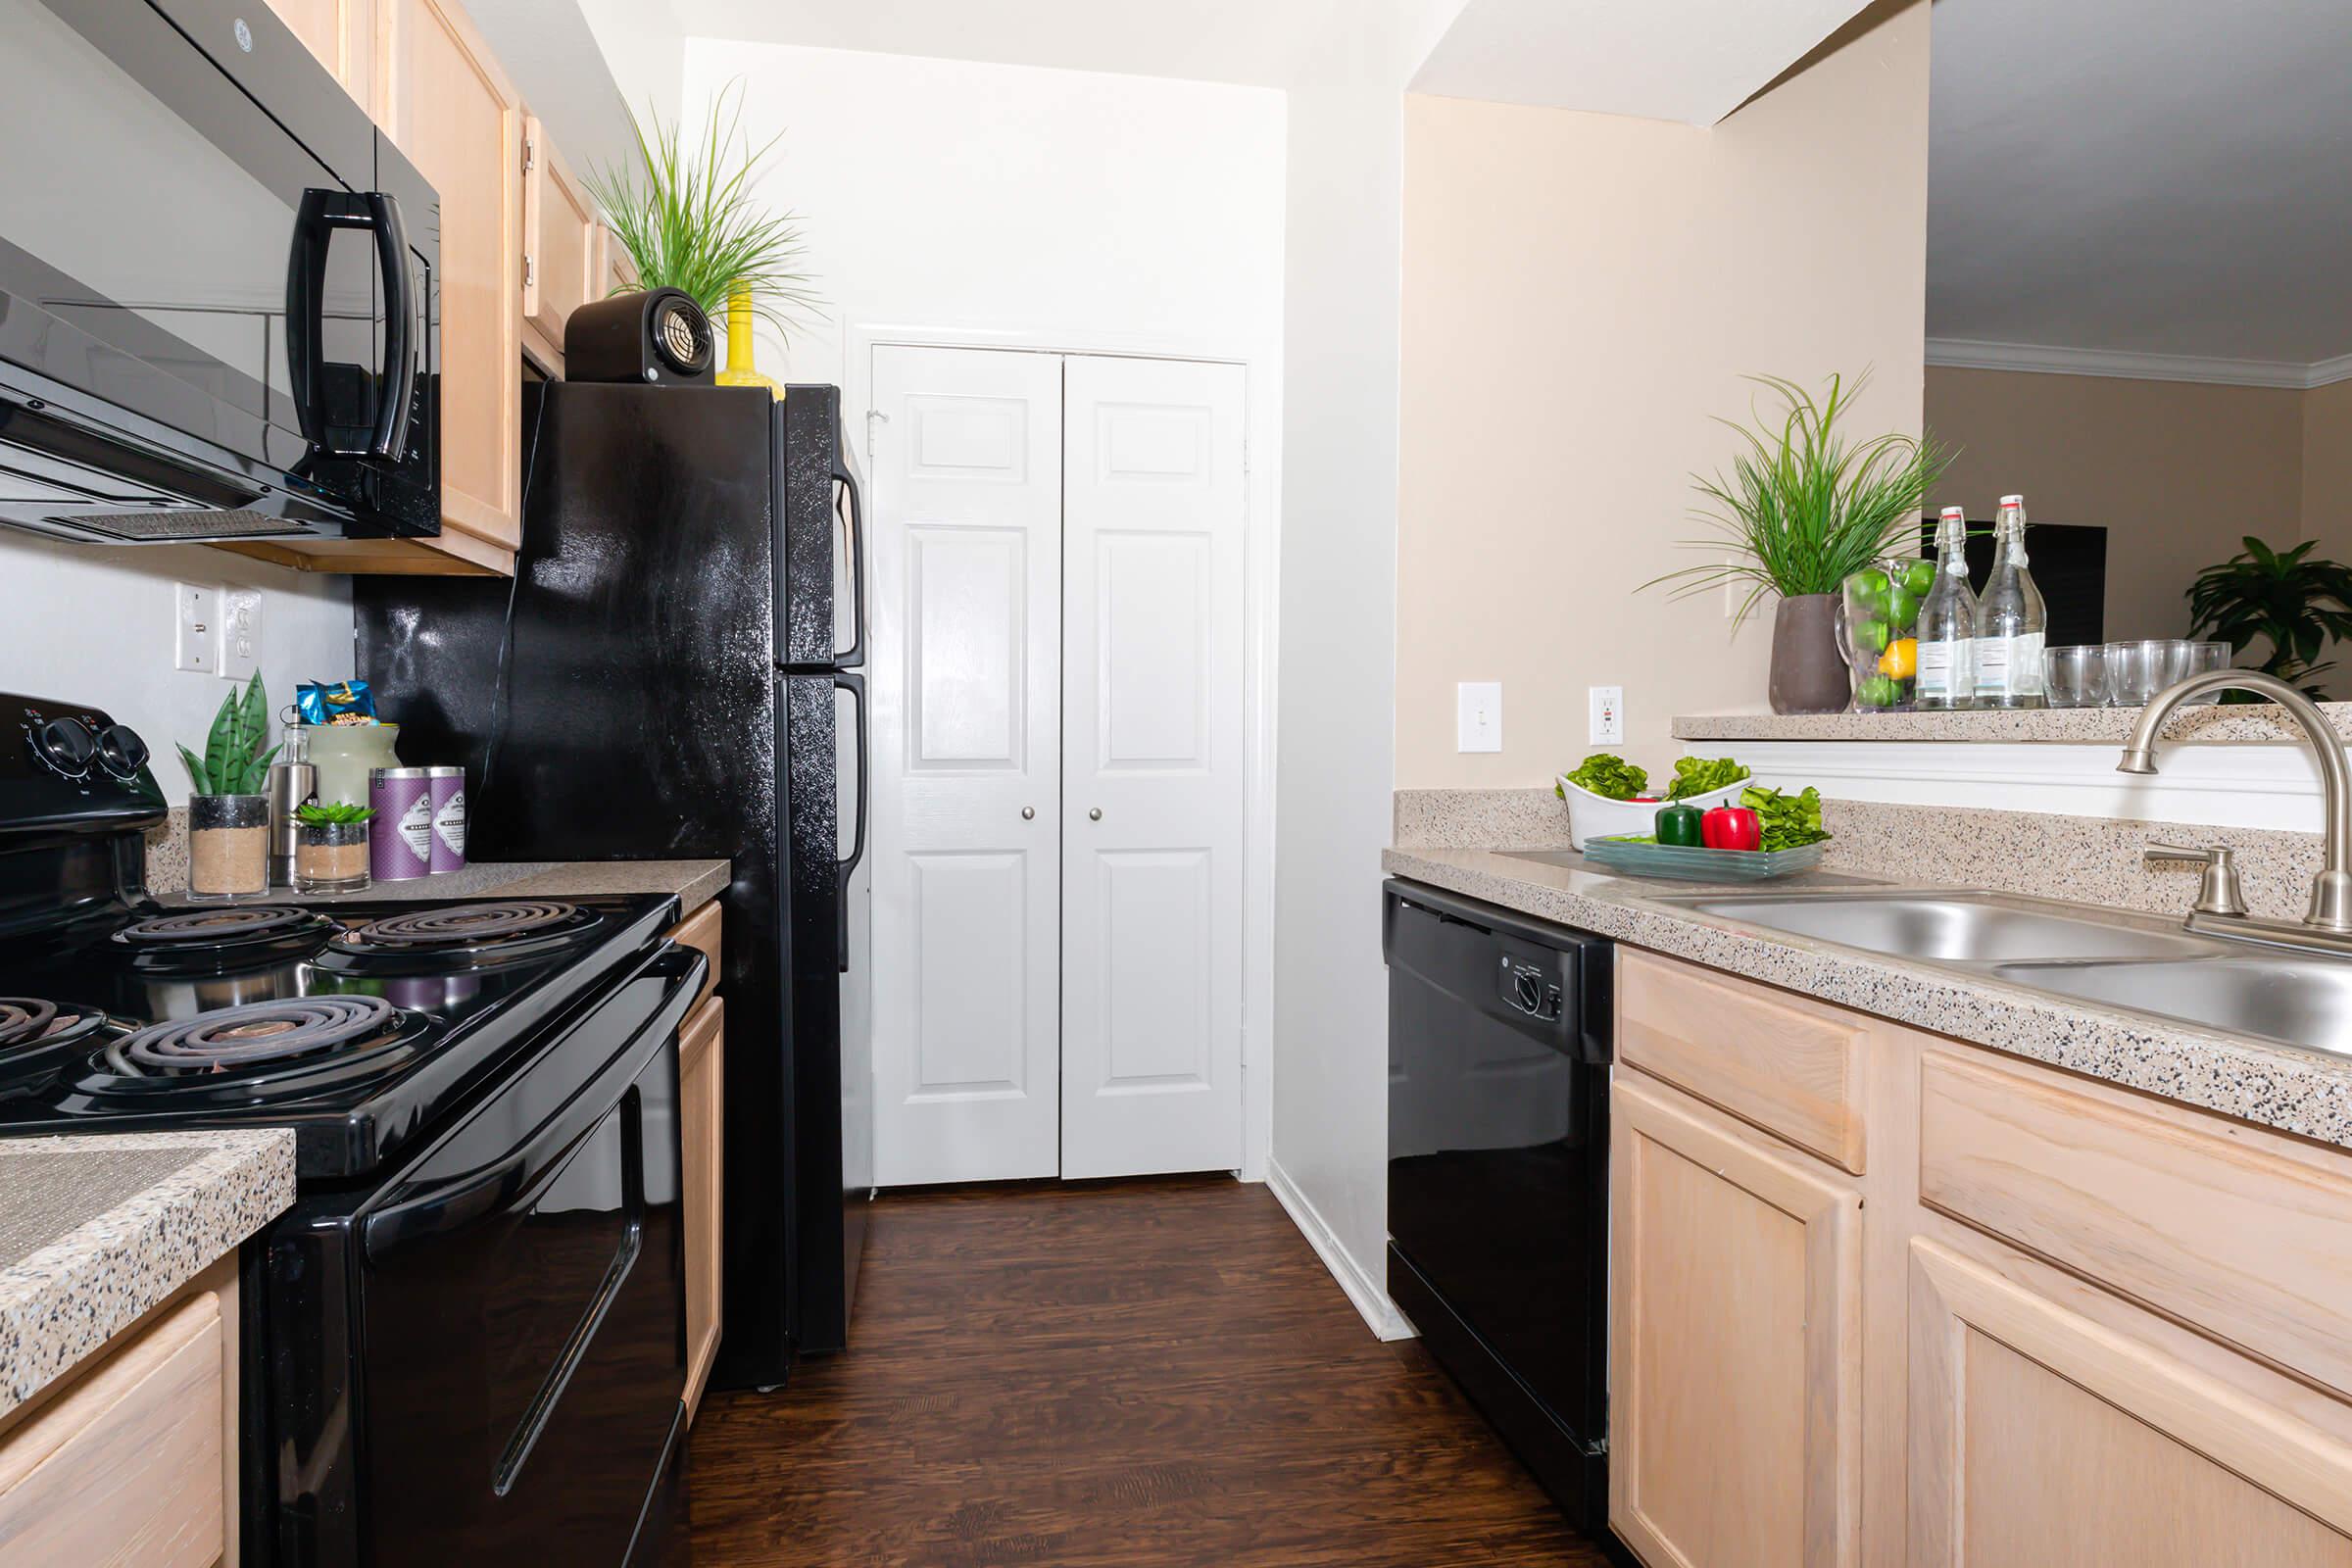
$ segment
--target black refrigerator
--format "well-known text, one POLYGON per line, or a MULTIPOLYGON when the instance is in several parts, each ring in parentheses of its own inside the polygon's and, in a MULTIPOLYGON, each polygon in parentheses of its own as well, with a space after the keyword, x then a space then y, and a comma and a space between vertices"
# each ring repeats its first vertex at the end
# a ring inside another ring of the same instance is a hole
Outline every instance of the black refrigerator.
POLYGON ((723 1336, 712 1378, 722 1388, 780 1384, 796 1356, 844 1348, 873 1185, 868 876, 863 864, 867 766, 862 536, 858 486, 837 387, 796 384, 780 404, 759 389, 548 383, 525 389, 523 535, 514 579, 357 578, 359 665, 385 715, 400 721, 403 761, 466 765, 471 858, 483 860, 726 858, 733 870, 723 901, 724 1088, 723 1336))

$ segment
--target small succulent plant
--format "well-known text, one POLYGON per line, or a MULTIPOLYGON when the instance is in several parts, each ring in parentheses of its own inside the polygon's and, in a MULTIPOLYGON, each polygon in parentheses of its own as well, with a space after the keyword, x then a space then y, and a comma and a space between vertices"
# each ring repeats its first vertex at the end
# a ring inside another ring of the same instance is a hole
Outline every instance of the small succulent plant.
POLYGON ((194 793, 200 797, 261 794, 268 771, 280 747, 272 746, 266 752, 260 750, 270 728, 270 714, 262 678, 258 671, 241 694, 231 689, 216 715, 201 759, 182 744, 176 748, 189 775, 194 793))
POLYGON ((319 803, 310 802, 295 808, 295 818, 299 823, 315 826, 339 825, 366 822, 374 814, 373 808, 346 802, 319 803))

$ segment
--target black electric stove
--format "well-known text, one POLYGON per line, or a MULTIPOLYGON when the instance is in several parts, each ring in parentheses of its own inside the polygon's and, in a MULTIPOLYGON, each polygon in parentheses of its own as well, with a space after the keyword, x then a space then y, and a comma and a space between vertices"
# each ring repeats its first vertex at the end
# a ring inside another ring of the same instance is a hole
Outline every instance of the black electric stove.
POLYGON ((245 904, 172 907, 142 891, 143 835, 165 812, 139 739, 96 710, 0 694, 0 1136, 285 1126, 296 1135, 297 1202, 243 1249, 239 1307, 245 1347, 243 1560, 268 1565, 431 1565, 538 1556, 582 1565, 683 1562, 683 1265, 676 1033, 709 969, 701 954, 662 940, 679 909, 666 896, 304 905, 297 895, 245 904))

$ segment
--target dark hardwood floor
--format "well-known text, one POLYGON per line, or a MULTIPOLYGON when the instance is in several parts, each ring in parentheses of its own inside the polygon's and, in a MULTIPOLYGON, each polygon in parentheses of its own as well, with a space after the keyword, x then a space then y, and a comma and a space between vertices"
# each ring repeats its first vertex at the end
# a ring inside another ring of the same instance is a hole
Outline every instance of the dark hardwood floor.
POLYGON ((1058 1568, 1265 1567, 1448 1568, 1600 1564, 1416 1345, 1376 1342, 1269 1193, 1223 1178, 886 1196, 876 1206, 848 1355, 806 1365, 785 1392, 709 1396, 693 1433, 692 1485, 697 1567, 1052 1564, 1058 1568))

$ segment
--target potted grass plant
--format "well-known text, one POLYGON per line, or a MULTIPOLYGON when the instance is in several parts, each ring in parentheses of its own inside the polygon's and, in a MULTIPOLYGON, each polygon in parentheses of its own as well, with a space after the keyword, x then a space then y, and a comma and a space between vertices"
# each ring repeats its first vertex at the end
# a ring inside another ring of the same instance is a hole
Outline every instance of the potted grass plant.
POLYGON ((201 758, 182 743, 177 749, 190 779, 188 898, 215 902, 266 894, 269 886, 268 846, 269 807, 262 788, 277 746, 262 751, 271 721, 262 678, 258 672, 242 693, 232 690, 216 713, 201 758))
POLYGON ((724 311, 728 337, 728 368, 717 377, 721 384, 763 386, 783 395, 753 364, 753 322, 762 319, 787 340, 802 323, 820 315, 820 302, 802 268, 807 248, 797 214, 770 211, 754 190, 753 173, 781 136, 754 148, 743 129, 740 80, 717 94, 699 143, 687 145, 681 122, 665 123, 650 110, 651 130, 637 126, 638 168, 628 171, 597 170, 585 180, 635 264, 641 288, 674 287, 687 293, 715 320, 724 311))
POLYGON ((1849 381, 1833 374, 1822 398, 1778 375, 1747 377, 1779 402, 1778 417, 1758 415, 1753 427, 1722 419, 1743 439, 1728 472, 1694 478, 1703 503, 1692 515, 1709 526, 1710 536, 1682 542, 1720 559, 1661 575, 1642 587, 1669 585, 1676 598, 1731 584, 1748 586, 1735 622, 1743 622, 1767 594, 1777 595, 1769 681, 1771 707, 1778 713, 1840 712, 1851 695, 1850 676, 1835 628, 1840 590, 1846 576, 1875 564, 1915 534, 1924 499, 1948 467, 1952 454, 1932 438, 1887 433, 1853 443, 1838 426, 1870 380, 1868 370, 1849 381))

